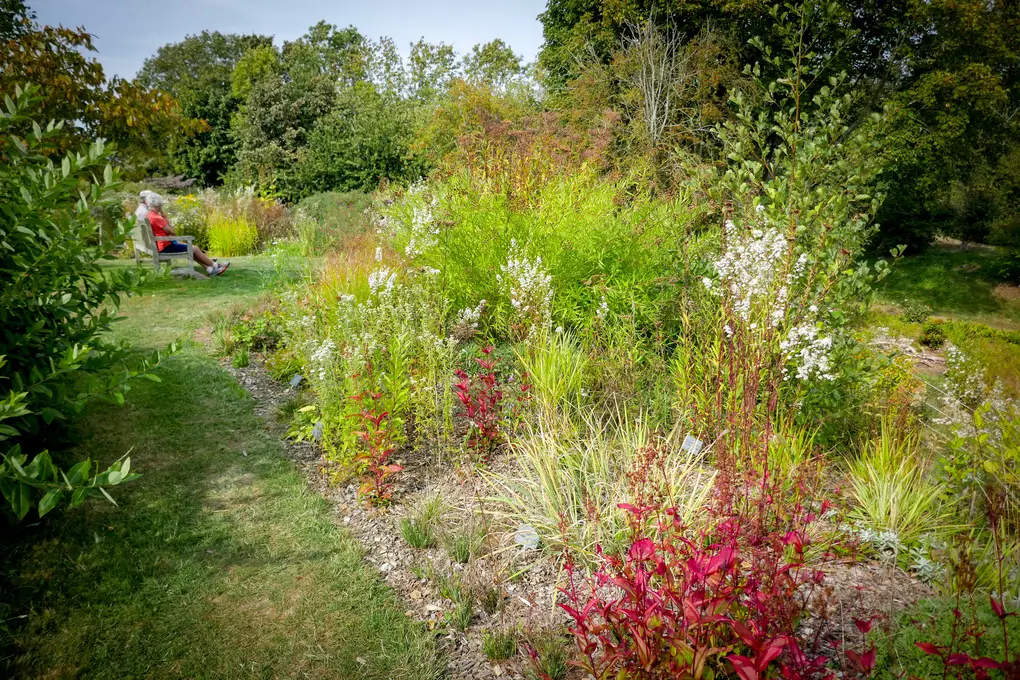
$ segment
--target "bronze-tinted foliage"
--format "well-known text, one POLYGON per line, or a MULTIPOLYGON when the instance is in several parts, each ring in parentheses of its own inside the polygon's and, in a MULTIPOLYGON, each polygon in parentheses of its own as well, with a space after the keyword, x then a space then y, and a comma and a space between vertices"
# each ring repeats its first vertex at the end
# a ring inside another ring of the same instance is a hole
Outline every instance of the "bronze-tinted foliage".
POLYGON ((497 95, 485 87, 476 87, 461 81, 454 84, 448 101, 438 109, 420 137, 419 151, 432 155, 441 174, 465 170, 482 191, 506 195, 514 203, 527 204, 549 180, 558 175, 575 171, 583 165, 608 168, 607 153, 613 138, 612 131, 619 117, 608 110, 586 122, 574 123, 563 112, 539 112, 535 107, 510 97, 497 95))
POLYGON ((15 86, 31 82, 40 88, 40 115, 43 120, 66 120, 67 135, 57 146, 61 152, 77 145, 87 138, 100 137, 117 144, 119 160, 130 165, 151 165, 151 157, 160 155, 174 137, 206 130, 205 122, 182 116, 178 103, 169 95, 117 77, 108 80, 100 63, 87 55, 95 50, 93 36, 82 29, 33 25, 26 23, 21 34, 0 44, 0 92, 13 96, 15 86))

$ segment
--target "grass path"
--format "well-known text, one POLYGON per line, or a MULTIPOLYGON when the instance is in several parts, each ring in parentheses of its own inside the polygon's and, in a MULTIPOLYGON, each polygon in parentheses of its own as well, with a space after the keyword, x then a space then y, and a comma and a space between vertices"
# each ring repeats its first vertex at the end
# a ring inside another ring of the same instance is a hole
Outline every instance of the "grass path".
MULTIPOLYGON (((129 451, 142 479, 115 492, 120 508, 94 501, 79 510, 60 513, 4 539, 2 606, 4 647, 0 676, 62 678, 433 678, 442 667, 430 637, 403 615, 398 602, 361 560, 356 542, 332 522, 327 502, 312 492, 253 413, 251 399, 202 347, 191 344, 159 370, 162 383, 141 383, 129 393, 126 407, 95 406, 73 427, 78 449, 106 461, 129 451)), ((194 330, 210 310, 253 299, 262 285, 253 265, 236 262, 228 279, 194 282, 160 281, 128 303, 118 333, 140 347, 156 347, 194 330)))

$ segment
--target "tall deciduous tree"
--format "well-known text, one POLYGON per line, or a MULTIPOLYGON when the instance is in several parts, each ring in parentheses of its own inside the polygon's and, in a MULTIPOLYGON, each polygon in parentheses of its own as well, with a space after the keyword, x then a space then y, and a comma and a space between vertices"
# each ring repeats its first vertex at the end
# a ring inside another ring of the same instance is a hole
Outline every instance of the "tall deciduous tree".
POLYGON ((233 140, 229 132, 231 119, 242 100, 234 95, 232 77, 236 65, 248 52, 272 48, 272 39, 266 36, 225 34, 204 31, 199 35, 188 36, 182 41, 161 46, 155 55, 146 60, 139 74, 140 83, 173 94, 180 103, 185 115, 206 121, 209 130, 195 137, 178 140, 171 152, 176 171, 198 179, 207 185, 217 184, 236 160, 233 140))
POLYGON ((119 78, 107 79, 100 63, 88 54, 95 51, 91 35, 83 30, 21 23, 23 30, 14 38, 0 42, 0 92, 13 93, 16 86, 30 82, 38 85, 41 98, 39 105, 40 115, 48 119, 69 121, 65 126, 61 151, 80 144, 85 139, 100 137, 116 143, 118 161, 128 174, 141 175, 159 165, 165 152, 176 140, 204 129, 203 122, 185 114, 176 100, 168 93, 119 78))

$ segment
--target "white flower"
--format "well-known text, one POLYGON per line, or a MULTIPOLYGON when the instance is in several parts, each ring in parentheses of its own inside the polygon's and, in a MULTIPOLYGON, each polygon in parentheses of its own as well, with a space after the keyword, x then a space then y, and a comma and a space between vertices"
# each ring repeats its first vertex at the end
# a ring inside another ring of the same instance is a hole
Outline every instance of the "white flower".
POLYGON ((795 365, 797 380, 808 380, 815 378, 826 380, 834 380, 829 354, 833 340, 829 337, 820 337, 817 326, 813 324, 803 324, 791 329, 786 339, 780 343, 780 348, 787 356, 788 361, 795 365))
POLYGON ((382 252, 382 248, 381 246, 376 248, 375 254, 375 258, 376 262, 381 262, 382 260, 383 253, 382 252))
MULTIPOLYGON (((511 240, 510 252, 507 261, 501 268, 497 280, 503 293, 509 298, 512 306, 516 312, 518 326, 533 329, 539 324, 548 328, 551 322, 552 278, 543 268, 541 255, 531 260, 519 248, 515 240, 511 240)), ((533 335, 530 329, 528 335, 533 335)))
POLYGON ((603 294, 598 308, 596 312, 596 316, 601 319, 605 318, 605 317, 609 310, 608 303, 606 298, 604 294, 603 294))
POLYGON ((391 271, 387 268, 382 268, 372 272, 368 275, 368 282, 370 290, 373 295, 377 294, 383 296, 389 294, 392 290, 396 281, 396 273, 391 271))

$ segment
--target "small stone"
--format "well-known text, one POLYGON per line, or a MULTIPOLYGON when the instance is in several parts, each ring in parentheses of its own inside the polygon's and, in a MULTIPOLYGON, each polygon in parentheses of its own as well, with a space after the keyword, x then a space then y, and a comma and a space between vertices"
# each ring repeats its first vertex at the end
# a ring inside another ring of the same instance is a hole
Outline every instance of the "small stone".
POLYGON ((492 670, 495 676, 499 677, 503 674, 503 670, 501 666, 497 664, 493 665, 492 670))
POLYGON ((535 528, 527 524, 520 524, 515 533, 515 544, 519 545, 525 550, 532 550, 538 548, 540 540, 539 536, 535 528))

